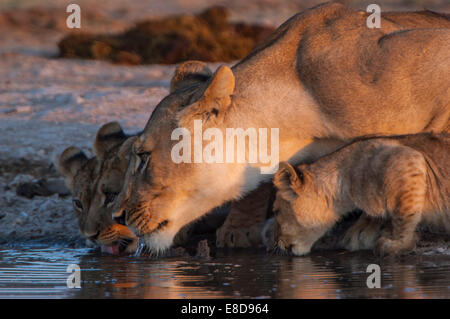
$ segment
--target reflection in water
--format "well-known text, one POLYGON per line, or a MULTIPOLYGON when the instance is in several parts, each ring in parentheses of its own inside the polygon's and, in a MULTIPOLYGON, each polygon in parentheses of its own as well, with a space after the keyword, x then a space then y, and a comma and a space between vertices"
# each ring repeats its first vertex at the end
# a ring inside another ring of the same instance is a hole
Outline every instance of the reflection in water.
POLYGON ((246 252, 219 253, 217 257, 209 261, 190 258, 171 258, 163 260, 150 260, 146 258, 105 256, 88 249, 73 249, 58 247, 23 246, 19 249, 15 248, 0 248, 0 298, 16 297, 47 298, 222 298, 227 297, 238 298, 242 297, 273 298, 450 298, 450 256, 411 256, 400 259, 377 259, 368 252, 356 253, 323 251, 304 257, 271 256, 261 252, 246 252), (67 267, 71 264, 80 264, 81 271, 82 289, 70 289, 66 287, 67 267), (365 272, 367 267, 371 263, 379 264, 381 268, 381 289, 369 289, 366 285, 367 278, 370 274, 365 272))

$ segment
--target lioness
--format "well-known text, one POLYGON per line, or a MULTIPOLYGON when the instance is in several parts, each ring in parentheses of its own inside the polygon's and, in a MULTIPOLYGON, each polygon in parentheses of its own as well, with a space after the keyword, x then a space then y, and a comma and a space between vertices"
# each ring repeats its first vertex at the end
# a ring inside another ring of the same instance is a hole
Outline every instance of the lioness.
MULTIPOLYGON (((136 137, 132 136, 127 136, 117 122, 112 122, 104 125, 100 128, 95 138, 94 149, 96 156, 89 159, 81 149, 71 146, 62 153, 59 160, 59 170, 64 177, 73 197, 73 206, 78 222, 80 233, 92 242, 101 246, 102 251, 114 255, 135 253, 137 246, 137 238, 121 220, 114 220, 111 216, 111 205, 122 187, 129 159, 130 148, 136 137)), ((222 211, 216 211, 213 215, 196 227, 207 232, 209 228, 215 228, 223 222, 224 216, 220 215, 222 211)), ((175 244, 183 245, 187 240, 193 227, 184 227, 178 234, 174 240, 175 244)))
POLYGON ((278 226, 275 237, 279 247, 283 249, 290 249, 296 255, 303 255, 309 253, 312 245, 340 219, 349 212, 357 208, 369 215, 380 219, 389 217, 392 221, 391 233, 383 233, 375 245, 375 252, 382 254, 399 254, 415 247, 415 230, 418 223, 433 223, 450 231, 450 134, 443 133, 438 135, 430 134, 423 134, 389 137, 381 137, 358 140, 310 164, 305 164, 294 167, 288 163, 281 163, 280 168, 274 177, 274 183, 278 190, 274 206, 278 226))
MULTIPOLYGON (((254 191, 239 201, 234 201, 231 207, 230 213, 224 224, 217 232, 217 246, 242 247, 254 246, 260 244, 262 239, 259 235, 260 228, 264 223, 267 216, 266 211, 271 208, 272 202, 266 199, 271 196, 266 185, 254 191)), ((415 12, 383 12, 383 18, 403 29, 432 28, 450 28, 450 16, 447 14, 442 14, 426 10, 415 12)), ((365 215, 360 218, 347 232, 343 244, 348 249, 354 250, 365 249, 372 247, 374 239, 378 234, 380 226, 377 220, 373 220, 365 215)), ((362 11, 360 14, 365 15, 362 11)))
MULTIPOLYGON (((267 186, 253 192, 247 197, 239 201, 234 201, 231 205, 230 214, 225 223, 217 232, 217 246, 235 246, 246 247, 260 244, 259 230, 266 217, 269 203, 267 199, 270 195, 270 191, 267 186)), ((85 226, 79 225, 83 233, 96 224, 100 234, 97 241, 103 244, 105 250, 117 252, 117 246, 105 245, 120 234, 116 232, 121 229, 125 232, 127 238, 131 236, 129 230, 114 223, 107 215, 102 205, 95 207, 97 203, 101 205, 101 201, 96 198, 103 196, 103 192, 96 192, 90 193, 88 185, 93 185, 95 179, 109 181, 104 177, 109 175, 111 169, 119 175, 124 175, 123 165, 114 168, 114 163, 121 163, 113 159, 117 154, 113 154, 106 160, 111 162, 111 165, 102 165, 103 158, 97 157, 97 166, 103 168, 102 171, 88 165, 85 169, 92 168, 94 172, 77 174, 74 178, 74 183, 80 186, 79 197, 87 196, 89 200, 85 202, 85 210, 90 212, 90 217, 85 226), (104 234, 111 226, 114 231, 107 241, 102 240, 104 234), (107 218, 108 222, 103 221, 102 218, 107 218), (89 195, 81 195, 87 193, 89 195)), ((194 61, 185 63, 178 67, 171 82, 170 92, 173 92, 183 87, 187 87, 201 82, 205 82, 212 76, 212 72, 202 63, 194 61)), ((383 16, 398 24, 410 27, 430 27, 443 24, 448 20, 440 19, 430 11, 421 13, 408 13, 407 17, 402 13, 387 13, 383 16)), ((117 186, 121 183, 120 178, 113 178, 112 182, 117 185, 111 188, 121 189, 117 186)), ((109 193, 109 202, 113 201, 115 193, 109 193)), ((117 134, 123 134, 122 128, 117 127, 117 134)), ((179 243, 183 242, 187 234, 180 238, 179 243)), ((134 246, 128 246, 129 251, 133 250, 134 246)))
MULTIPOLYGON (((296 15, 287 21, 249 56, 231 69, 222 65, 206 83, 175 92, 162 100, 151 116, 142 134, 134 143, 124 186, 114 205, 114 216, 123 216, 128 226, 143 237, 148 246, 155 251, 167 249, 180 228, 227 201, 241 197, 270 179, 271 175, 259 173, 263 163, 174 163, 172 156, 173 147, 180 142, 172 134, 177 127, 193 133, 194 120, 202 120, 203 129, 213 128, 224 136, 226 128, 279 128, 279 160, 292 162, 311 161, 336 149, 354 137, 370 134, 390 135, 432 131, 441 132, 450 129, 450 29, 418 29, 404 30, 399 25, 382 19, 382 29, 369 29, 366 25, 366 14, 335 3, 319 6, 296 15)), ((266 146, 271 149, 272 143, 268 140, 266 146)))
MULTIPOLYGON (((114 220, 111 216, 111 205, 123 185, 123 181, 128 164, 128 157, 132 143, 136 137, 126 135, 120 125, 115 121, 102 126, 97 133, 94 144, 94 152, 96 156, 90 159, 78 148, 72 146, 66 149, 61 155, 59 161, 59 169, 72 193, 74 206, 81 234, 101 246, 103 251, 116 255, 122 253, 132 253, 136 250, 137 238, 126 226, 122 225, 120 220, 114 220)), ((212 74, 204 62, 190 61, 179 66, 176 70, 170 84, 171 92, 200 81, 206 81, 212 74)), ((196 227, 201 231, 216 227, 221 224, 224 218, 221 211, 216 211, 215 215, 196 227)), ((186 227, 177 237, 175 242, 182 245, 190 234, 190 228, 186 227)))

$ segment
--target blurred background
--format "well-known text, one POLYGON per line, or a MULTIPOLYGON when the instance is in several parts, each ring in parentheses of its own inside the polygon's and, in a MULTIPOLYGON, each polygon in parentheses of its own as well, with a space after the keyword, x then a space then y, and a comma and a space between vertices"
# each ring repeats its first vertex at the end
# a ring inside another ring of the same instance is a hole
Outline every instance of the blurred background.
MULTIPOLYGON (((163 17, 170 15, 195 14, 213 6, 221 6, 229 9, 231 22, 243 22, 275 27, 282 23, 293 14, 326 1, 300 0, 224 0, 220 1, 202 0, 144 0, 134 1, 112 0, 79 0, 75 1, 55 0, 0 0, 0 27, 1 52, 9 52, 14 50, 21 52, 45 54, 49 55, 57 53, 57 42, 69 32, 65 22, 68 15, 64 9, 71 3, 76 3, 81 7, 82 15, 82 26, 81 31, 96 33, 113 33, 122 32, 133 26, 136 22, 163 17)), ((365 9, 369 4, 374 3, 380 5, 383 11, 393 11, 430 9, 450 13, 450 0, 361 0, 343 0, 342 2, 356 8, 365 9)))

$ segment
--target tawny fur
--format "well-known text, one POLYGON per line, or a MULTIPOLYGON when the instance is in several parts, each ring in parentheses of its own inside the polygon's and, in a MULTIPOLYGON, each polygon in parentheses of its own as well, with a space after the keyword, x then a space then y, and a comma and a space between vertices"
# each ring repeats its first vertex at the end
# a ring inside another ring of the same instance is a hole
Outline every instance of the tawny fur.
MULTIPOLYGON (((217 243, 219 246, 242 247, 248 247, 249 237, 256 238, 260 230, 256 225, 262 225, 265 220, 265 215, 259 213, 259 209, 242 209, 241 206, 247 207, 246 198, 239 201, 234 201, 231 208, 227 221, 217 232, 217 243), (254 224, 250 226, 240 221, 252 220, 254 224), (242 226, 230 226, 239 224, 242 226), (234 237, 234 241, 229 240, 234 237)), ((450 16, 426 10, 417 12, 383 12, 382 16, 383 20, 388 22, 386 27, 390 28, 394 25, 401 29, 434 28, 450 28, 450 16)), ((373 246, 374 240, 379 236, 380 228, 380 224, 378 220, 373 220, 366 216, 355 223, 347 232, 343 245, 347 248, 353 250, 366 249, 373 246)), ((259 196, 261 201, 264 201, 266 196, 264 190, 252 191, 252 198, 259 196)), ((328 146, 333 143, 329 140, 323 148, 324 150, 333 150, 328 146)), ((361 16, 367 18, 369 14, 365 12, 360 12, 361 16)), ((317 157, 317 154, 309 154, 309 159, 317 157)), ((450 132, 450 126, 445 130, 450 132)), ((384 22, 381 27, 384 28, 384 22)))
POLYGON ((61 154, 59 161, 59 169, 72 193, 74 206, 80 232, 84 236, 101 245, 109 245, 124 239, 131 241, 130 245, 126 248, 127 252, 132 252, 136 249, 137 237, 128 230, 125 226, 117 225, 111 216, 111 204, 122 188, 123 180, 128 164, 128 155, 131 145, 131 139, 126 136, 118 123, 113 122, 103 125, 98 132, 94 144, 94 149, 96 156, 90 159, 79 149, 75 147, 70 147, 61 154))
POLYGON ((230 208, 229 218, 226 219, 224 224, 217 230, 216 235, 218 239, 217 244, 218 247, 257 247, 263 244, 260 234, 260 230, 271 211, 272 205, 271 196, 272 198, 273 188, 272 183, 266 183, 254 191, 249 194, 242 200, 232 202, 230 208), (238 230, 247 229, 247 232, 242 232, 238 230))
POLYGON ((391 224, 390 233, 381 234, 375 245, 375 251, 380 254, 399 254, 413 249, 415 245, 415 229, 420 222, 437 225, 450 233, 450 154, 450 133, 437 134, 423 134, 361 139, 317 160, 311 164, 305 164, 294 167, 284 162, 274 177, 274 183, 278 190, 274 207, 279 230, 275 239, 283 249, 290 248, 297 255, 307 254, 314 243, 342 217, 355 209, 362 209, 368 216, 380 219, 389 219, 391 224))
MULTIPOLYGON (((131 233, 127 227, 118 224, 113 220, 111 207, 116 196, 121 190, 128 165, 130 149, 136 137, 126 135, 118 122, 111 122, 102 126, 97 133, 94 142, 93 148, 96 156, 90 159, 78 148, 73 146, 69 147, 59 156, 59 169, 72 193, 76 215, 80 232, 84 236, 91 239, 101 245, 109 245, 114 242, 124 239, 132 239, 133 241, 127 248, 127 252, 133 252, 136 248, 137 237, 131 233), (75 205, 75 201, 80 201, 81 209, 75 205)), ((203 62, 195 61, 188 61, 176 69, 171 84, 171 91, 193 84, 198 77, 205 76, 209 77, 210 71, 203 62)), ((176 237, 175 243, 180 244, 184 243, 189 237, 189 227, 185 227, 176 237)))
MULTIPOLYGON (((80 233, 87 238, 98 244, 107 246, 125 239, 130 241, 124 253, 134 253, 137 248, 137 237, 126 226, 118 224, 112 217, 112 204, 116 196, 121 190, 128 165, 130 148, 136 137, 127 137, 118 123, 113 122, 103 125, 97 134, 94 144, 96 156, 90 159, 79 149, 75 147, 70 147, 60 155, 59 169, 66 179, 66 183, 70 189, 74 200, 74 209, 78 222, 80 233), (123 136, 122 141, 118 140, 118 128, 123 136), (75 201, 80 201, 82 208, 77 207, 75 201), (101 149, 106 153, 98 153, 101 149), (112 135, 109 138, 106 132, 112 135)), ((183 244, 189 237, 191 228, 185 227, 179 232, 174 240, 175 244, 183 244)))
POLYGON ((313 160, 338 148, 356 136, 371 134, 409 134, 428 131, 444 132, 449 127, 450 103, 450 28, 414 28, 382 19, 382 29, 368 29, 366 25, 367 14, 330 2, 294 16, 281 26, 249 56, 232 68, 220 67, 209 80, 174 92, 161 101, 151 116, 143 133, 134 145, 125 184, 114 208, 115 213, 136 214, 140 219, 132 218, 136 232, 143 236, 149 247, 157 251, 167 249, 180 228, 227 201, 240 199, 272 176, 259 174, 262 164, 241 164, 173 163, 170 151, 176 142, 170 137, 175 128, 184 127, 192 132, 193 120, 203 120, 203 129, 212 127, 223 131, 227 128, 279 128, 279 159, 295 163, 313 160))

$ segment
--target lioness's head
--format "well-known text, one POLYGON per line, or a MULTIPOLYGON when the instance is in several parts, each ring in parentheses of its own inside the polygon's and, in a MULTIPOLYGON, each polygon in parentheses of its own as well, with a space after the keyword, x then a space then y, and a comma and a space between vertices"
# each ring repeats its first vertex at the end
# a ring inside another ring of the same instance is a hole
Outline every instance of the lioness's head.
POLYGON ((190 139, 193 131, 194 120, 200 119, 205 127, 213 127, 223 119, 227 111, 231 106, 231 96, 234 90, 234 75, 229 67, 220 67, 211 77, 191 75, 192 80, 191 85, 180 87, 161 101, 151 116, 143 132, 133 145, 124 187, 116 202, 114 218, 123 218, 128 226, 137 234, 143 237, 150 249, 157 251, 166 249, 172 244, 173 238, 180 228, 201 216, 213 208, 221 205, 223 198, 215 200, 218 191, 231 190, 228 196, 230 200, 241 191, 234 183, 239 178, 229 179, 234 174, 242 174, 245 165, 195 163, 194 146, 197 142, 190 139), (186 163, 183 158, 193 159, 193 163, 186 163))
MULTIPOLYGON (((111 215, 111 207, 123 185, 128 164, 131 146, 136 137, 127 137, 118 123, 112 122, 101 127, 97 134, 94 145, 94 151, 96 156, 90 159, 79 149, 75 147, 69 147, 60 155, 59 166, 60 172, 65 176, 67 184, 72 192, 74 209, 77 215, 80 232, 92 241, 101 245, 103 250, 115 254, 119 252, 130 253, 136 251, 137 237, 124 225, 124 221, 119 218, 114 220, 111 215)), ((188 61, 177 68, 171 81, 170 88, 171 92, 198 82, 206 81, 212 74, 205 63, 197 61, 188 61)), ((177 234, 176 243, 183 243, 190 234, 187 228, 177 234)))
POLYGON ((294 167, 286 162, 282 162, 277 172, 274 176, 273 182, 277 189, 276 197, 273 208, 275 215, 275 220, 272 226, 273 239, 277 246, 283 250, 290 251, 296 255, 303 255, 309 253, 313 244, 328 228, 328 222, 325 222, 330 215, 334 215, 330 207, 331 203, 328 197, 324 196, 322 188, 317 184, 313 173, 308 170, 308 165, 301 165, 294 167))
POLYGON ((94 242, 98 244, 111 253, 130 253, 135 251, 137 247, 137 238, 128 228, 113 221, 111 214, 111 205, 123 186, 123 181, 128 164, 128 156, 134 137, 127 137, 118 123, 112 122, 102 126, 96 136, 94 147, 95 157, 90 159, 77 147, 69 147, 62 153, 59 159, 59 169, 72 193, 73 197, 73 207, 77 217, 80 233, 94 242))

